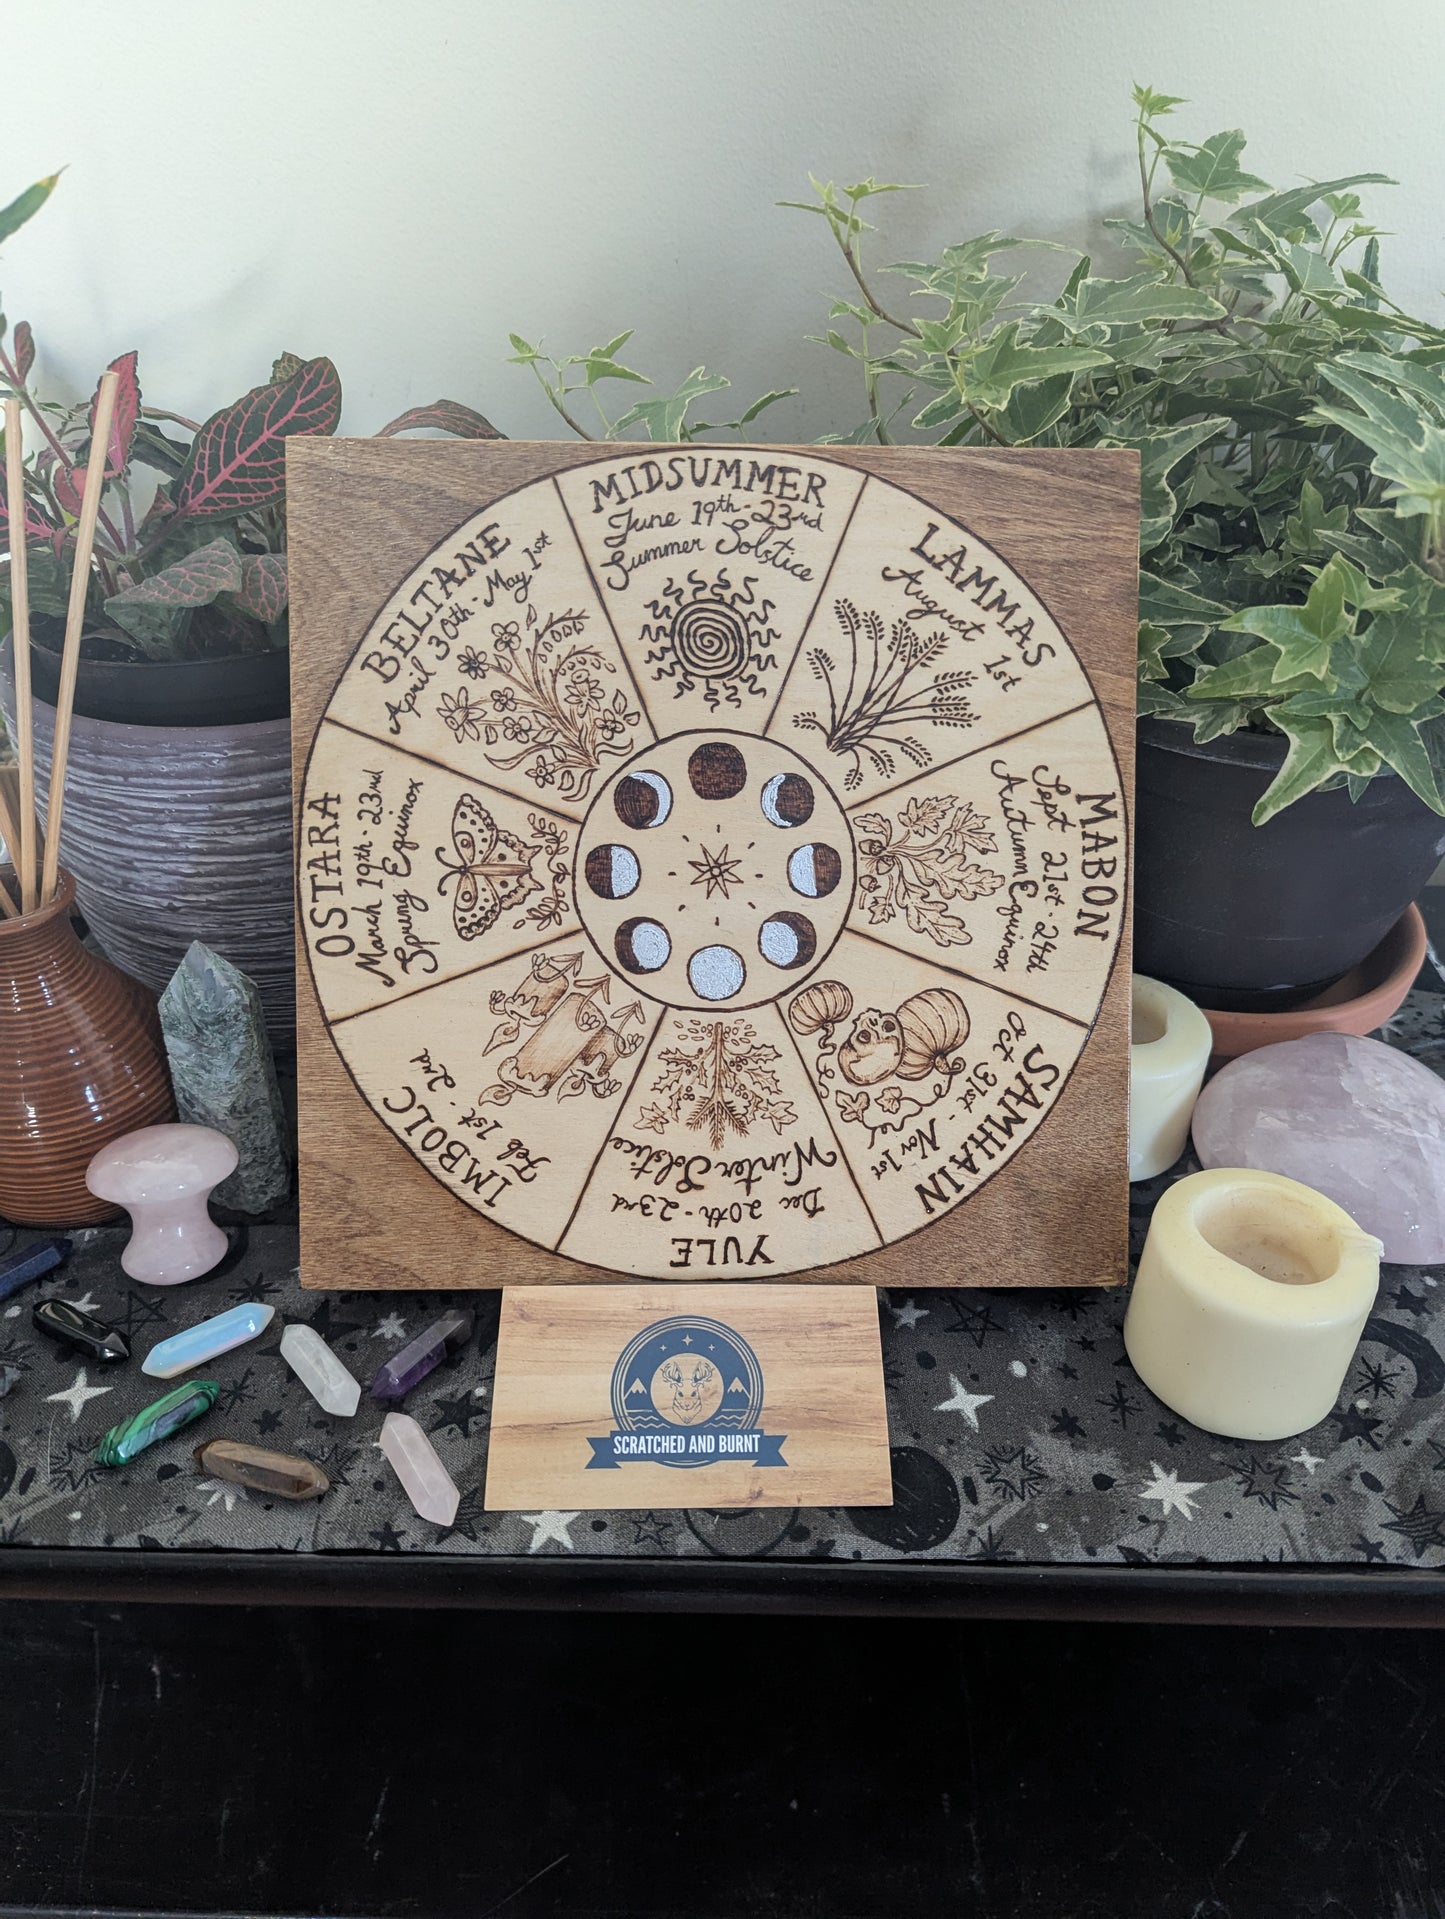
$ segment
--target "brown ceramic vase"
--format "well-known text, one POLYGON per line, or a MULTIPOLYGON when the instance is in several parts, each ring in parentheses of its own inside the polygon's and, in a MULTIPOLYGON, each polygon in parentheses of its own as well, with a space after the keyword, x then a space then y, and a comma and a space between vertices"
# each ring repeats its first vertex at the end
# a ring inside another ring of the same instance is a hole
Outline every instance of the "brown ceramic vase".
POLYGON ((81 945, 70 916, 76 890, 70 876, 62 872, 59 892, 51 903, 19 919, 0 919, 0 1213, 15 1223, 67 1227, 98 1223, 116 1217, 117 1209, 88 1192, 85 1168, 99 1148, 127 1132, 174 1118, 173 1096, 154 994, 81 945))

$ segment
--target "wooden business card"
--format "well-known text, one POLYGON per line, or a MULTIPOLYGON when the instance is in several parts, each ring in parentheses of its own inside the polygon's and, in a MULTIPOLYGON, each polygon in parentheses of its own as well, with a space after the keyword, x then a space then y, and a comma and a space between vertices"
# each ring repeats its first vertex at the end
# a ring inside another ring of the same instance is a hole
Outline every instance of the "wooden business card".
POLYGON ((854 1286, 642 1285, 508 1288, 502 1302, 486 1489, 487 1509, 640 1509, 887 1505, 893 1500, 875 1292, 854 1286))

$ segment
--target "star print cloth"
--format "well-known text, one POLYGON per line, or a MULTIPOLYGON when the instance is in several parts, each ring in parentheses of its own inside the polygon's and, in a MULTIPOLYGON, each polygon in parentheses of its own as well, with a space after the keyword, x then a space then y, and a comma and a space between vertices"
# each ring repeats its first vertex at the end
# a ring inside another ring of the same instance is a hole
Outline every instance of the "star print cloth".
MULTIPOLYGON (((1445 1269, 1385 1267, 1378 1302, 1336 1408, 1317 1429, 1279 1445, 1250 1445, 1207 1436, 1171 1413, 1139 1383, 1122 1349, 1123 1291, 896 1291, 879 1298, 896 1501, 890 1509, 487 1514, 482 1507, 498 1307, 495 1293, 306 1293, 298 1286, 294 1227, 262 1224, 229 1270, 174 1290, 135 1286, 119 1270, 120 1228, 80 1234, 69 1265, 0 1308, 0 1505, 0 1543, 8 1547, 109 1547, 510 1555, 549 1554, 1192 1564, 1284 1562, 1445 1566, 1445 1269), (311 1324, 366 1387, 377 1365, 452 1305, 475 1308, 479 1327, 470 1343, 408 1395, 405 1408, 428 1434, 462 1495, 451 1527, 418 1519, 378 1448, 385 1406, 366 1397, 351 1420, 325 1415, 279 1356, 285 1323, 311 1324), (225 1307, 253 1298, 278 1309, 265 1335, 200 1369, 222 1387, 213 1413, 120 1469, 98 1468, 92 1456, 100 1434, 158 1396, 138 1365, 153 1344, 225 1307), (222 1436, 302 1454, 326 1470, 333 1490, 307 1506, 266 1499, 197 1472, 191 1447, 222 1436), (44 1297, 68 1298, 128 1335, 135 1355, 127 1366, 103 1369, 61 1356, 30 1325, 31 1306, 44 1297)), ((1445 1060, 1445 1016, 1439 996, 1415 993, 1388 1036, 1438 1069, 1445 1060)), ((1172 1173, 1133 1189, 1131 1241, 1136 1258, 1158 1193, 1196 1163, 1188 1156, 1172 1173)))

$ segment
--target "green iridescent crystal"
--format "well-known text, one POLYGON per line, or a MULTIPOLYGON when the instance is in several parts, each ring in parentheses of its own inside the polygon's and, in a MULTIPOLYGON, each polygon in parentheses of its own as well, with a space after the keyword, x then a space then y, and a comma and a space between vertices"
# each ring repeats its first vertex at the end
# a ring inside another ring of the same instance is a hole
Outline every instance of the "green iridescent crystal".
POLYGON ((95 1454, 96 1462, 103 1466, 118 1466, 128 1462, 149 1446, 165 1438, 209 1411, 219 1395, 219 1384, 209 1381, 191 1381, 173 1390, 124 1422, 110 1429, 100 1441, 95 1454))

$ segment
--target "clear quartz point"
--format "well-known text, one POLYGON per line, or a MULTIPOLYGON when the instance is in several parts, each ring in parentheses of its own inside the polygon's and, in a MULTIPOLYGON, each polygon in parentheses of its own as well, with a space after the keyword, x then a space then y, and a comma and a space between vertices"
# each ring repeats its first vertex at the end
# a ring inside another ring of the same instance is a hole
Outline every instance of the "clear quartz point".
POLYGON ((346 1417, 354 1416, 360 1400, 361 1386, 315 1330, 302 1324, 287 1324, 280 1339, 280 1354, 325 1412, 346 1417))
POLYGON ((428 1438, 414 1418, 407 1414, 390 1413, 383 1422, 380 1442, 383 1453, 395 1471, 418 1515, 441 1526, 449 1526, 455 1518, 460 1502, 459 1492, 428 1438))

